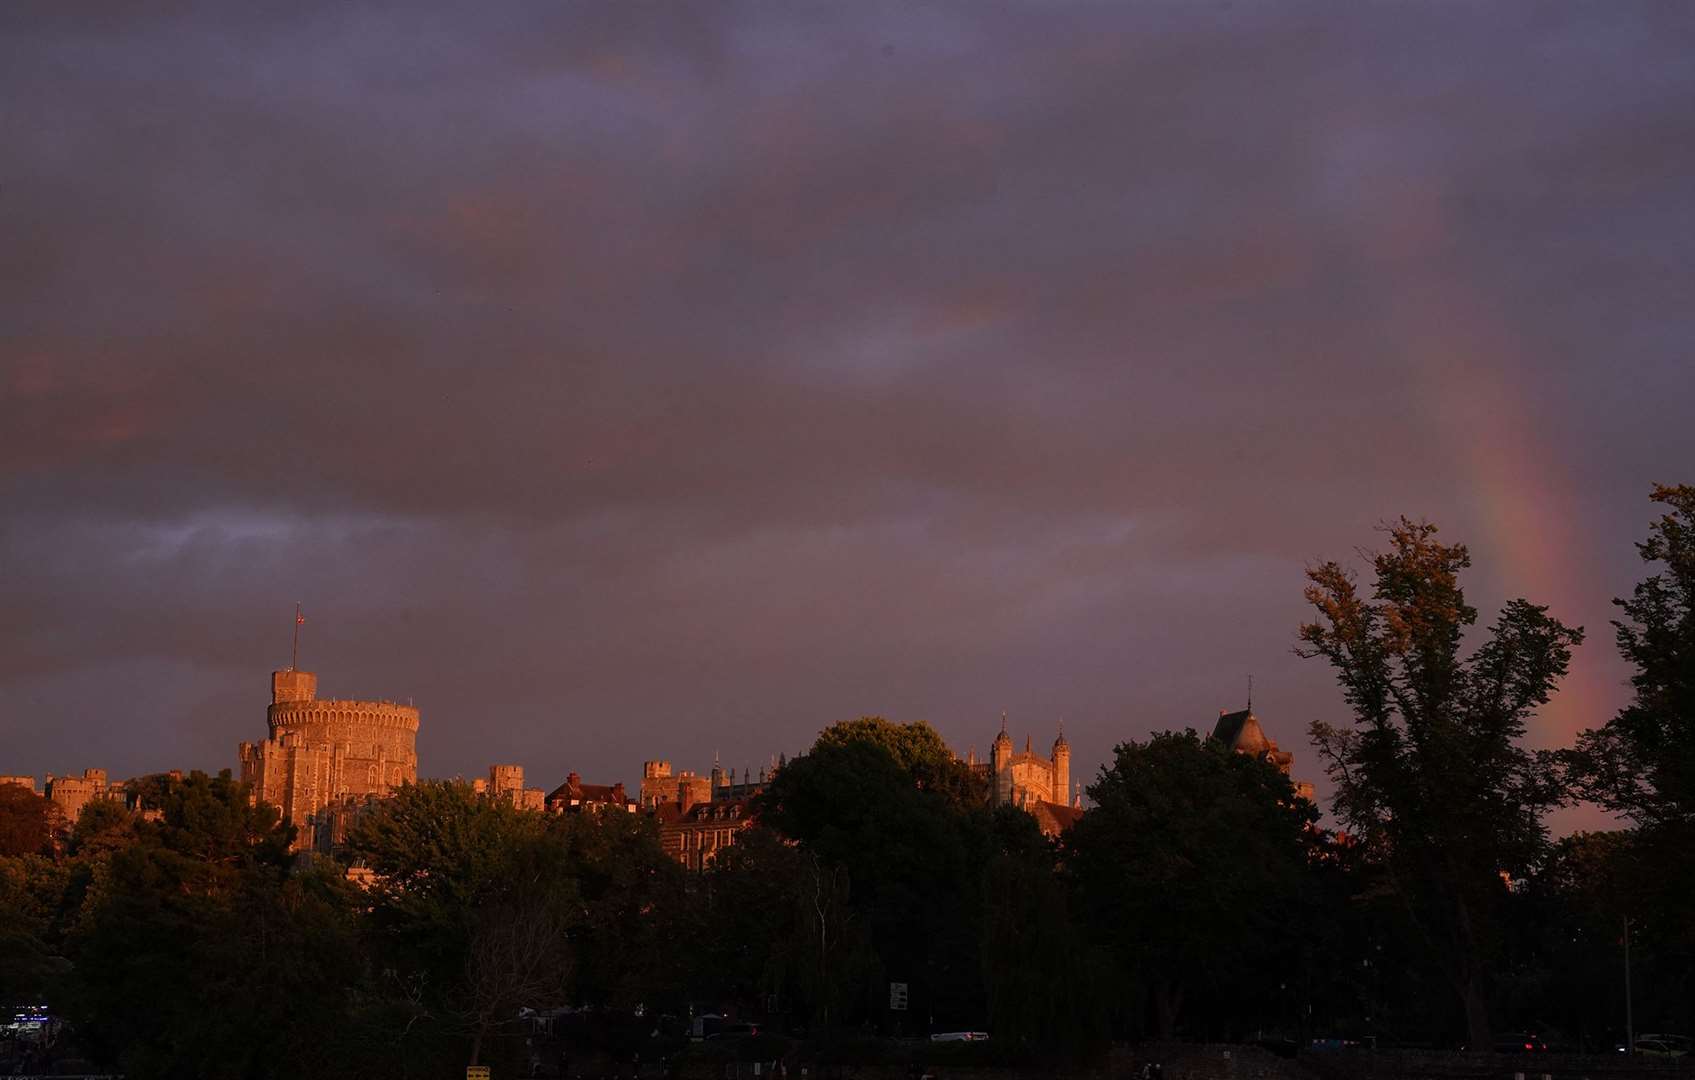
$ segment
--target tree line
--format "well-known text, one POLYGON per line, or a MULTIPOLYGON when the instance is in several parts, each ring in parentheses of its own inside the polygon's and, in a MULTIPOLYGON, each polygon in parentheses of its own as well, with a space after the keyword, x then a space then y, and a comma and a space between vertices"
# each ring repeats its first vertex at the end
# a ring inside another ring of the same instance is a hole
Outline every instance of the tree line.
POLYGON ((339 858, 373 872, 366 884, 350 883, 342 862, 291 857, 292 828, 227 774, 141 781, 146 818, 98 801, 55 837, 44 800, 21 788, 0 788, 0 1002, 44 1002, 71 1023, 79 1053, 134 1077, 427 1076, 492 1059, 505 1069, 525 1051, 519 1013, 571 1009, 578 1052, 625 1058, 679 1048, 681 1022, 702 1011, 727 1012, 807 1040, 820 1052, 861 1038, 983 1028, 1001 1053, 1055 1066, 1091 1059, 1116 1040, 1185 1037, 1228 1040, 1342 1038, 1487 1049, 1494 1032, 1532 1030, 1578 1049, 1607 1052, 1624 1034, 1622 948, 1628 918, 1638 1029, 1691 1030, 1695 1017, 1695 487, 1655 488, 1662 509, 1639 548, 1651 571, 1619 605, 1614 641, 1634 670, 1630 703, 1563 750, 1526 748, 1525 726, 1554 692, 1584 634, 1537 605, 1515 599, 1482 628, 1462 589, 1469 554, 1424 522, 1396 521, 1362 576, 1334 562, 1311 568, 1297 652, 1333 667, 1350 720, 1310 730, 1335 789, 1329 824, 1276 767, 1183 729, 1121 743, 1087 789, 1091 808, 1056 841, 1020 809, 990 806, 984 777, 956 759, 929 725, 865 718, 833 725, 773 778, 749 827, 702 873, 687 872, 660 846, 657 822, 643 815, 526 813, 454 781, 411 784, 355 820, 339 858), (1619 815, 1620 829, 1551 839, 1545 813, 1583 797, 1619 815), (890 982, 910 988, 905 1011, 890 1009, 890 982))

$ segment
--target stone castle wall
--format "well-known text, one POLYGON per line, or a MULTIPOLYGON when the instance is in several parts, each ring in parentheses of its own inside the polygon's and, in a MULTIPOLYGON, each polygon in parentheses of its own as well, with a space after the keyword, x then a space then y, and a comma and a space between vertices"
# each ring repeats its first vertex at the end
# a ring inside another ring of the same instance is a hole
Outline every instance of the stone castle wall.
POLYGON ((350 794, 379 794, 403 783, 416 782, 417 774, 416 736, 419 728, 419 713, 415 708, 384 701, 336 700, 273 703, 267 712, 272 741, 285 745, 340 749, 345 787, 350 794))
POLYGON ((419 727, 418 709, 388 701, 316 698, 316 676, 309 672, 286 670, 272 673, 272 701, 267 714, 270 737, 262 743, 242 743, 239 750, 242 780, 251 785, 255 798, 278 806, 286 819, 300 828, 297 847, 311 846, 311 820, 333 804, 387 795, 402 784, 417 782, 416 738, 419 727))

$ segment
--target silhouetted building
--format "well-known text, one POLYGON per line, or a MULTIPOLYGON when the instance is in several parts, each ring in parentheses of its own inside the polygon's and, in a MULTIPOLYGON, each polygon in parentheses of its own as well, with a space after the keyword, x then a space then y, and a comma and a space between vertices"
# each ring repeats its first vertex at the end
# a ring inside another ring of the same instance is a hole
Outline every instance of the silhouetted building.
MULTIPOLYGON (((1210 737, 1237 752, 1271 763, 1286 775, 1290 775, 1294 758, 1293 754, 1282 750, 1264 731, 1250 707, 1233 713, 1222 710, 1210 737)), ((1314 786, 1308 781, 1292 781, 1298 795, 1309 800, 1314 800, 1314 786)))

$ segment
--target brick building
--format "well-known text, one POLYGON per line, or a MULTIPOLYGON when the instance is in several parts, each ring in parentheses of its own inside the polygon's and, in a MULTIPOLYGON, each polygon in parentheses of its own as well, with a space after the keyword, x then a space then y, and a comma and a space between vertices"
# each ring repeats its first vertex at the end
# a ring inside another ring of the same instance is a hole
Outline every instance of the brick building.
POLYGON ((661 845, 666 853, 688 869, 699 871, 711 866, 719 851, 733 843, 737 834, 755 824, 750 798, 735 798, 717 801, 700 802, 687 807, 674 803, 661 805, 654 812, 659 821, 661 845))
POLYGON ((553 813, 597 813, 609 811, 635 813, 639 808, 638 803, 628 796, 622 782, 611 785, 584 784, 577 772, 571 771, 564 783, 546 796, 544 808, 553 813))

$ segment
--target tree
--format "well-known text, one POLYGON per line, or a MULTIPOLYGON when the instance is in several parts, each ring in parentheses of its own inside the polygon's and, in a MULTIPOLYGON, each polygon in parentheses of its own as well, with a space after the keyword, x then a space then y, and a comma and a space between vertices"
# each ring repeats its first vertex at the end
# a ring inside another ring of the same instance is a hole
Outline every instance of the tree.
POLYGON ((28 788, 17 784, 0 783, 0 857, 47 854, 50 850, 52 841, 48 801, 28 788))
MULTIPOLYGON (((789 761, 770 785, 758 806, 762 821, 818 859, 807 867, 819 915, 814 931, 858 921, 869 937, 885 978, 911 984, 911 1017, 955 1024, 979 1024, 984 1007, 979 962, 981 904, 977 884, 988 835, 986 809, 973 793, 982 787, 963 764, 955 762, 928 724, 895 725, 872 717, 827 728, 808 752, 789 761), (843 918, 842 902, 850 906, 853 920, 843 918)), ((881 1009, 867 998, 867 1014, 881 1016, 881 1009)))
POLYGON ((1370 600, 1361 596, 1351 573, 1332 561, 1309 570, 1305 596, 1319 616, 1301 627, 1297 654, 1330 662, 1353 715, 1351 727, 1314 722, 1310 732, 1335 786, 1334 811, 1388 869, 1405 911, 1440 962, 1464 1012, 1469 1045, 1490 1046, 1485 955, 1490 941, 1489 917, 1502 892, 1501 873, 1524 877, 1547 848, 1543 814, 1566 798, 1568 788, 1552 756, 1521 747, 1526 720, 1548 701, 1583 633, 1549 616, 1546 608, 1516 598, 1505 605, 1482 644, 1462 657, 1465 633, 1478 619, 1457 580, 1471 562, 1466 547, 1439 543, 1436 526, 1402 519, 1387 528, 1391 548, 1372 557, 1374 584, 1370 600))
POLYGON ((291 871, 288 836, 273 807, 250 805, 246 785, 197 773, 184 780, 148 784, 148 797, 162 813, 158 820, 136 823, 128 845, 91 850, 66 938, 74 969, 66 980, 64 1006, 81 1038, 98 1056, 121 1064, 130 1077, 334 1075, 339 1059, 327 1034, 345 1030, 349 997, 363 974, 355 933, 356 897, 337 873, 291 871))
POLYGON ((543 896, 527 891, 505 902, 480 911, 468 945, 461 1013, 473 1033, 469 1064, 478 1065, 484 1043, 491 1033, 516 1020, 521 1008, 548 1009, 564 1003, 569 954, 565 946, 565 919, 543 896))
POLYGON ((12 857, 0 856, 0 1003, 45 999, 48 988, 68 970, 68 964, 54 946, 53 914, 62 902, 65 883, 61 869, 45 857, 32 854, 12 857))
MULTIPOLYGON (((1607 1052, 1625 1035, 1623 994, 1614 992, 1623 982, 1622 940, 1625 919, 1633 916, 1633 981, 1639 989, 1665 989, 1665 958, 1638 931, 1648 915, 1640 893, 1649 880, 1636 860, 1634 837, 1628 832, 1578 832, 1555 842, 1538 872, 1519 887, 1510 900, 1513 916, 1506 929, 1508 971, 1503 972, 1495 998, 1515 1026, 1551 1025, 1584 1050, 1607 1052)), ((1638 997, 1639 1020, 1659 1019, 1670 995, 1655 992, 1638 997)), ((1679 1029, 1673 1022, 1644 1029, 1679 1029)))
MULTIPOLYGON (((1669 510, 1651 525, 1648 539, 1636 546, 1644 562, 1664 567, 1635 586, 1631 598, 1614 600, 1624 616, 1613 623, 1618 651, 1634 667, 1632 700, 1602 727, 1584 732, 1568 760, 1585 796, 1636 824, 1628 838, 1632 865, 1647 868, 1629 911, 1648 948, 1667 957, 1667 968, 1695 971, 1695 863, 1688 855, 1695 846, 1695 486, 1654 487, 1651 498, 1669 510)), ((1684 1024, 1695 1018, 1695 985, 1687 981, 1677 994, 1685 1004, 1684 1024)))
POLYGON ((983 805, 987 798, 987 784, 952 753, 938 733, 926 722, 895 723, 876 715, 834 724, 820 732, 814 749, 829 747, 845 747, 857 744, 877 745, 887 751, 901 769, 910 775, 921 789, 937 791, 963 806, 983 805))
POLYGON ((1114 761, 1087 790, 1096 805, 1062 837, 1062 860, 1089 928, 1089 938, 1110 953, 1121 976, 1151 998, 1157 1035, 1171 1038, 1186 999, 1196 991, 1224 998, 1285 958, 1293 910, 1299 906, 1317 813, 1276 767, 1189 732, 1155 734, 1148 742, 1119 744, 1114 761))
POLYGON ((1685 829, 1695 825, 1695 486, 1656 487, 1651 498, 1671 509, 1651 526, 1649 539, 1637 545, 1643 561, 1666 567, 1637 584, 1630 599, 1614 599, 1626 617, 1613 622, 1618 651, 1637 669, 1632 677, 1633 700, 1601 728, 1584 732, 1572 757, 1587 797, 1645 827, 1665 826, 1685 829))
POLYGON ((685 966, 677 962, 687 872, 662 849, 655 818, 616 812, 544 816, 547 843, 558 846, 562 860, 556 870, 555 888, 567 890, 577 903, 567 924, 576 998, 582 1003, 628 1011, 640 1005, 657 1006, 662 999, 681 1009, 685 966))
POLYGON ((1105 1046, 1108 995, 1097 978, 1099 963, 1083 927, 1073 915, 1074 905, 1065 881, 1056 870, 1056 846, 1041 834, 1033 816, 1014 806, 997 807, 992 822, 992 851, 983 868, 984 913, 981 955, 990 1026, 997 1040, 1041 1051, 1045 1062, 1075 1062, 1105 1046))
POLYGON ((565 929, 580 918, 581 900, 567 866, 567 846, 549 835, 546 817, 479 796, 464 782, 426 782, 404 786, 392 797, 369 806, 348 828, 348 851, 376 873, 367 925, 377 957, 390 974, 388 992, 411 1002, 425 1038, 447 1032, 464 1037, 471 1064, 477 1064, 489 1037, 516 1020, 518 1006, 548 1007, 563 1002, 569 983, 565 929))

